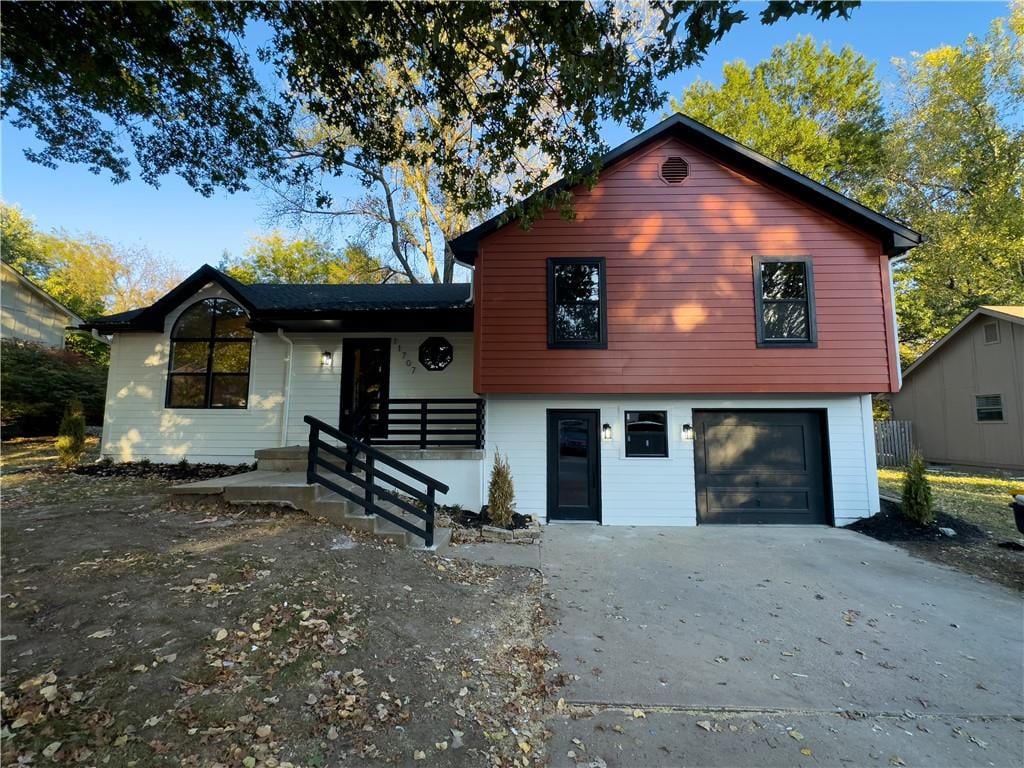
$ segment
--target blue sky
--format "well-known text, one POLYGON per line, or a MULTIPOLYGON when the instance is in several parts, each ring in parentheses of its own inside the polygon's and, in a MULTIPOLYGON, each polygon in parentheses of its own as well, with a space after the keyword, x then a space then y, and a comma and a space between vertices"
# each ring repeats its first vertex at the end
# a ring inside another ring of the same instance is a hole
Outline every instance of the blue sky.
MULTIPOLYGON (((19 205, 42 229, 64 229, 74 233, 91 232, 118 243, 144 245, 154 252, 167 255, 188 272, 205 262, 215 264, 225 250, 240 254, 251 236, 269 229, 263 195, 257 191, 204 198, 175 177, 167 177, 158 189, 136 180, 115 186, 107 177, 93 175, 82 166, 65 165, 53 170, 27 162, 21 151, 34 140, 29 133, 14 130, 5 120, 2 126, 0 193, 6 202, 19 205)), ((686 84, 698 77, 718 82, 723 63, 741 58, 753 63, 767 56, 772 48, 799 34, 812 34, 818 41, 826 40, 835 48, 847 44, 877 62, 880 79, 891 82, 896 78, 890 59, 906 58, 944 43, 958 44, 969 34, 984 35, 992 19, 1006 15, 1007 4, 999 2, 866 2, 846 21, 819 22, 800 17, 765 28, 753 19, 735 28, 711 51, 701 66, 680 74, 667 83, 671 93, 678 94, 686 84)), ((628 129, 610 124, 603 134, 612 147, 630 138, 628 129)), ((660 112, 649 115, 648 126, 659 120, 660 112)), ((749 10, 755 14, 763 3, 753 3, 749 10)))

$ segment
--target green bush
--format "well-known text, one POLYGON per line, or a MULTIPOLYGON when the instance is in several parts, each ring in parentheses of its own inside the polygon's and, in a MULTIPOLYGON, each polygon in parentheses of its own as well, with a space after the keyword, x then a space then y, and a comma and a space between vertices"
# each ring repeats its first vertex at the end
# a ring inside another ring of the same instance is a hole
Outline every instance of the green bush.
POLYGON ((60 424, 56 444, 59 460, 66 466, 72 466, 78 462, 85 448, 85 421, 82 404, 77 398, 73 398, 67 405, 65 412, 60 424))
POLYGON ((6 431, 13 426, 22 435, 56 435, 66 404, 76 398, 81 402, 86 424, 97 425, 102 424, 107 372, 106 367, 80 354, 67 350, 54 349, 16 340, 4 340, 0 346, 0 389, 2 393, 0 404, 0 416, 6 431))
POLYGON ((488 491, 488 514, 492 525, 503 528, 510 528, 515 507, 514 490, 511 469, 507 458, 496 452, 491 474, 488 491))
POLYGON ((920 453, 914 452, 904 480, 902 492, 902 511, 904 516, 921 526, 929 525, 934 519, 932 492, 926 474, 925 462, 920 453))

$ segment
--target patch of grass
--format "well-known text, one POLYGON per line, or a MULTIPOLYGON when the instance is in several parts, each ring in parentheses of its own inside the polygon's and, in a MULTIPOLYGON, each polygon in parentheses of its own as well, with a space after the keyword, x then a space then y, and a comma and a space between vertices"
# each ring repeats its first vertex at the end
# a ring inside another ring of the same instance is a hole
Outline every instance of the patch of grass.
MULTIPOLYGON (((1021 489, 1024 483, 995 474, 966 473, 930 470, 925 474, 931 485, 935 507, 945 513, 956 516, 980 526, 994 537, 1016 539, 1021 537, 1015 525, 1009 505, 1012 493, 1021 489)), ((900 469, 883 468, 878 471, 880 490, 899 498, 905 473, 900 469)))

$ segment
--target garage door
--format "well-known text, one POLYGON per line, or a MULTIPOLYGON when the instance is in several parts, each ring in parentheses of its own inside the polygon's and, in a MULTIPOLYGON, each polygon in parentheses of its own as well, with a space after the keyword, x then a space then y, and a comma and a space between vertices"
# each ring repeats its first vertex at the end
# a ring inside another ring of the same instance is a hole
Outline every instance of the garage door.
POLYGON ((695 462, 698 520, 702 524, 831 524, 831 516, 826 502, 820 413, 804 411, 695 411, 695 462))

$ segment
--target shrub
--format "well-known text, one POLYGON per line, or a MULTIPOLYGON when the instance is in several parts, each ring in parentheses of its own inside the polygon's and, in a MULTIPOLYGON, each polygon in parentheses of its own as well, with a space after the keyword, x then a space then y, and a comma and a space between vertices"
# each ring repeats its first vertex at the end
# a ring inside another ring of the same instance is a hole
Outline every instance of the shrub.
POLYGON ((3 394, 0 404, 0 418, 5 426, 14 425, 22 435, 53 435, 57 432, 66 404, 74 398, 81 402, 86 424, 97 425, 102 423, 106 384, 106 368, 84 356, 71 351, 49 348, 17 340, 4 340, 0 346, 0 388, 3 394))
POLYGON ((934 514, 931 488, 926 476, 925 463, 921 454, 915 451, 905 477, 902 492, 902 511, 905 517, 921 526, 926 526, 934 520, 934 514))
POLYGON ((496 527, 509 528, 512 522, 512 516, 515 511, 514 489, 511 470, 508 460, 496 450, 488 490, 488 512, 491 523, 496 527))
POLYGON ((74 398, 68 402, 65 412, 60 424, 56 444, 59 459, 65 466, 76 465, 85 449, 85 421, 82 404, 78 399, 74 398))

